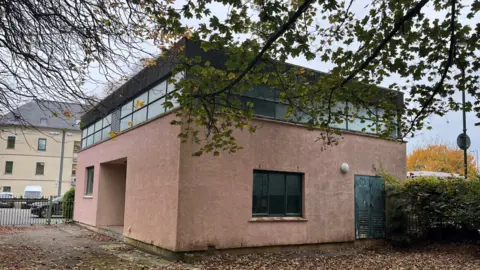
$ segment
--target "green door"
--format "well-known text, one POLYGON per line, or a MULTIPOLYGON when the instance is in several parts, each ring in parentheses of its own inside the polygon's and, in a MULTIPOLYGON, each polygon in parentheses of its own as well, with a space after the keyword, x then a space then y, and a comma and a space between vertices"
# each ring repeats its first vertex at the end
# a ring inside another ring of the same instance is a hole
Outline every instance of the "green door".
POLYGON ((355 189, 355 227, 356 239, 369 238, 381 238, 385 237, 385 207, 384 182, 381 177, 371 176, 355 175, 354 179, 355 189))

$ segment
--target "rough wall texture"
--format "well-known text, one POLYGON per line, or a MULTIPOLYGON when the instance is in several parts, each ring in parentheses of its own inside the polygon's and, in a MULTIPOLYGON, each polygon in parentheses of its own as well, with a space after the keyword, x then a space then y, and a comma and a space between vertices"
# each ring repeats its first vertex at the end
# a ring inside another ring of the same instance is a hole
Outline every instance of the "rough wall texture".
POLYGON ((127 159, 125 203, 124 234, 129 237, 175 251, 177 219, 178 184, 180 144, 177 138, 180 128, 171 126, 170 121, 175 117, 174 113, 159 118, 117 136, 116 140, 110 140, 91 147, 79 153, 79 160, 77 172, 77 183, 74 220, 94 226, 103 225, 98 213, 100 203, 116 203, 117 198, 110 198, 108 193, 101 192, 108 190, 108 186, 98 186, 103 180, 101 174, 102 168, 100 164, 125 159, 127 159), (93 196, 89 198, 84 198, 85 184, 85 169, 90 166, 95 166, 93 196), (105 196, 107 200, 98 200, 105 196))
POLYGON ((354 229, 354 174, 375 175, 375 170, 382 168, 395 176, 403 178, 405 174, 406 145, 398 142, 393 142, 362 135, 345 134, 339 145, 322 151, 320 142, 315 142, 319 134, 294 125, 259 120, 258 124, 263 126, 254 135, 247 132, 237 134, 238 141, 245 149, 233 155, 222 153, 218 158, 208 154, 201 157, 191 157, 197 146, 185 144, 181 147, 177 245, 177 250, 204 250, 211 246, 218 248, 228 248, 351 241, 355 240, 354 229), (252 222, 252 189, 254 169, 304 173, 304 217, 308 221, 272 222, 252 222), (350 171, 344 175, 339 168, 342 162, 349 163, 350 171))
POLYGON ((377 170, 382 168, 398 177, 404 178, 406 148, 404 144, 363 135, 345 134, 339 145, 322 151, 321 142, 315 142, 319 133, 295 125, 264 120, 257 120, 262 127, 254 135, 247 132, 237 133, 236 138, 245 149, 233 155, 222 153, 219 158, 208 154, 201 157, 191 157, 197 146, 189 144, 180 144, 177 138, 179 127, 173 127, 168 124, 175 116, 171 114, 119 135, 115 141, 110 140, 82 151, 79 156, 75 212, 74 220, 96 226, 109 225, 112 218, 104 219, 102 212, 116 208, 112 204, 120 203, 119 192, 108 186, 115 183, 108 180, 124 177, 108 171, 115 166, 107 163, 126 164, 124 236, 175 251, 205 250, 210 246, 220 249, 228 248, 354 241, 354 174, 375 175, 377 170), (307 221, 252 222, 252 189, 254 169, 304 173, 304 191, 303 216, 307 221), (85 186, 85 167, 95 166, 95 179, 92 199, 83 197, 85 186), (342 162, 349 163, 350 171, 344 175, 339 168, 342 162))

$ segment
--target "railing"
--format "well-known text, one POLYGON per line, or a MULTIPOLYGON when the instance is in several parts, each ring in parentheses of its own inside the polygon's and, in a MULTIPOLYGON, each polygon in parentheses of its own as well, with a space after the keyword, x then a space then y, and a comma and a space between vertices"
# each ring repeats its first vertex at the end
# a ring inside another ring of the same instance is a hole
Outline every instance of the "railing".
POLYGON ((0 198, 0 226, 21 226, 42 224, 44 225, 65 223, 72 220, 73 216, 73 201, 63 201, 61 197, 55 197, 51 196, 47 198, 24 198, 20 197, 16 198, 0 198))

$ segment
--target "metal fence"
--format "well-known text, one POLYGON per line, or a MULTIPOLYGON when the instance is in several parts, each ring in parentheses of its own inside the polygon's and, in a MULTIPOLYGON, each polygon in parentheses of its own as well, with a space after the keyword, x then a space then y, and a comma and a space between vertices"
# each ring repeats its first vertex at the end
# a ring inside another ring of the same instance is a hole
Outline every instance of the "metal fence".
POLYGON ((452 217, 447 216, 437 217, 434 215, 424 216, 420 216, 413 214, 407 216, 407 222, 405 223, 406 229, 406 234, 413 240, 443 241, 450 242, 459 242, 480 244, 480 229, 478 226, 478 222, 473 221, 470 223, 463 222, 463 220, 458 220, 452 217))
POLYGON ((21 226, 42 224, 46 225, 53 224, 61 224, 72 220, 73 216, 73 211, 74 201, 63 201, 63 197, 57 197, 51 196, 46 198, 37 198, 7 197, 0 197, 0 226, 21 226))

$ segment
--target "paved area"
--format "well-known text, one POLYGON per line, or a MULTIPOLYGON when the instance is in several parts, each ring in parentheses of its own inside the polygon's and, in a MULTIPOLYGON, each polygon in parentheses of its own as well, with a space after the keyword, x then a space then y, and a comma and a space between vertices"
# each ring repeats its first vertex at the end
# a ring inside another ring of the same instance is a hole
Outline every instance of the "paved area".
POLYGON ((164 266, 168 266, 169 262, 158 257, 147 254, 110 238, 87 230, 76 225, 40 226, 26 227, 0 227, 0 269, 127 269, 160 268, 164 266))
POLYGON ((400 250, 387 247, 376 249, 348 249, 332 251, 311 251, 240 255, 225 254, 201 257, 201 261, 190 264, 178 262, 169 262, 157 256, 150 255, 100 234, 94 233, 74 225, 60 225, 52 226, 0 227, 0 269, 155 269, 171 270, 186 269, 230 269, 290 269, 294 270, 305 269, 416 269, 480 269, 480 245, 435 245, 416 249, 400 250))
MULTIPOLYGON (((28 225, 47 224, 47 218, 40 218, 37 216, 31 214, 30 209, 10 208, 0 208, 0 226, 7 225, 16 225, 20 226, 24 225, 28 225)), ((54 215, 51 220, 51 224, 60 224, 64 223, 64 219, 60 216, 54 215)))

